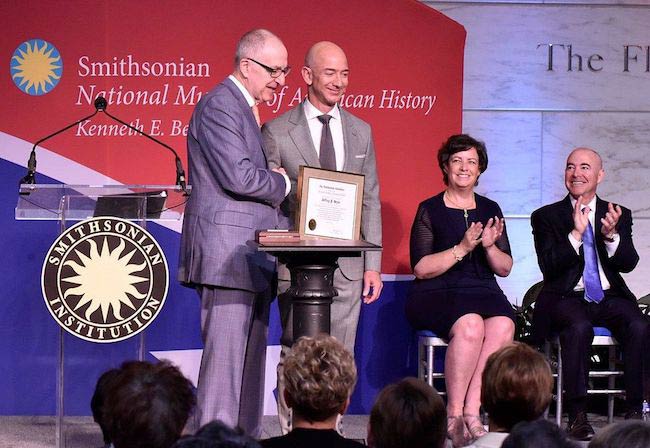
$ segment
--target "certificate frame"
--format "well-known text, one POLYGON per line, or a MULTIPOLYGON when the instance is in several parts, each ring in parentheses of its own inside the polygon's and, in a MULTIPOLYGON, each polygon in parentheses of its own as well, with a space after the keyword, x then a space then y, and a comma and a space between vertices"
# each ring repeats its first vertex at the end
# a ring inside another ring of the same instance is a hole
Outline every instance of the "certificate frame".
POLYGON ((363 192, 365 179, 364 175, 345 172, 328 170, 300 165, 297 186, 297 203, 299 207, 299 213, 296 213, 296 225, 302 237, 309 236, 341 239, 348 240, 361 240, 361 219, 363 200, 363 192), (341 220, 331 219, 327 215, 336 214, 336 208, 328 207, 319 217, 319 211, 314 207, 315 201, 325 201, 327 194, 323 193, 321 186, 326 186, 330 191, 333 187, 342 199, 341 211, 353 212, 353 216, 341 220), (322 221, 326 225, 318 227, 318 221, 322 221))

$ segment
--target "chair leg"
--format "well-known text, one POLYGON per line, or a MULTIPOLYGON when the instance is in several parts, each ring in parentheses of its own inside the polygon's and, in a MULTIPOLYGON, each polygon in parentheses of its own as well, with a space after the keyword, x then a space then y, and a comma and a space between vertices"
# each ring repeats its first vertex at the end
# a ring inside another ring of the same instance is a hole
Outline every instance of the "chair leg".
MULTIPOLYGON (((544 351, 546 358, 548 361, 549 365, 552 370, 552 365, 550 355, 550 344, 547 340, 544 345, 544 351)), ((545 410, 543 416, 546 421, 548 418, 550 406, 550 401, 549 404, 545 410)))
MULTIPOLYGON (((611 345, 608 348, 608 367, 611 373, 615 370, 616 353, 615 346, 611 345)), ((608 423, 613 423, 614 407, 614 394, 608 392, 607 396, 608 400, 608 423)), ((611 392, 615 387, 615 376, 611 375, 608 378, 608 388, 611 392)))
POLYGON ((562 354, 562 350, 561 345, 558 338, 557 349, 557 362, 558 366, 557 371, 557 377, 556 386, 557 390, 556 423, 561 428, 562 417, 563 399, 563 375, 562 354))
POLYGON ((433 388, 433 384, 434 358, 434 346, 427 346, 426 349, 427 353, 426 354, 427 364, 426 362, 427 368, 426 373, 427 383, 433 388))

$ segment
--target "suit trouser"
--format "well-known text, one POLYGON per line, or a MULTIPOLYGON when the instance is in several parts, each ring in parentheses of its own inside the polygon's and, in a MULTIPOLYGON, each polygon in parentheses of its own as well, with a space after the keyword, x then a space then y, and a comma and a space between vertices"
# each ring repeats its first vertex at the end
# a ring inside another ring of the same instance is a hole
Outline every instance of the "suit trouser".
POLYGON ((585 301, 582 292, 563 297, 554 304, 551 316, 554 330, 559 333, 562 350, 562 357, 567 406, 570 417, 574 417, 577 412, 585 411, 591 346, 594 334, 593 326, 601 326, 608 328, 623 350, 624 370, 624 382, 626 394, 626 404, 629 410, 640 410, 643 397, 643 387, 648 375, 650 352, 645 346, 650 335, 650 324, 646 316, 642 314, 636 302, 607 291, 605 297, 599 304, 585 301))
MULTIPOLYGON (((334 277, 334 286, 338 292, 338 296, 334 297, 331 308, 331 329, 330 334, 340 341, 354 356, 354 350, 361 305, 361 295, 363 287, 363 280, 349 280, 341 273, 340 269, 336 269, 334 277)), ((278 280, 278 301, 283 331, 282 336, 282 348, 279 363, 277 367, 278 409, 278 414, 283 435, 291 430, 290 411, 285 402, 284 395, 283 360, 290 348, 289 345, 293 339, 293 329, 291 299, 285 296, 284 292, 289 288, 290 282, 286 280, 278 280)))
POLYGON ((217 419, 232 427, 240 427, 253 438, 261 437, 261 421, 263 410, 264 376, 270 302, 269 292, 257 293, 241 290, 207 286, 199 286, 197 290, 201 298, 201 324, 204 347, 197 389, 198 418, 200 426, 217 419))

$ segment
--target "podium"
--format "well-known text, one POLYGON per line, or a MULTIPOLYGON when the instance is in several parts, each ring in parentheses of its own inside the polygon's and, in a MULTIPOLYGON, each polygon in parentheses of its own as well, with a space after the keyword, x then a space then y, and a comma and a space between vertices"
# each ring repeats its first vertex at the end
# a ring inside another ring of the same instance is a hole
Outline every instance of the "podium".
MULTIPOLYGON (((134 222, 146 229, 147 222, 178 221, 182 219, 184 207, 187 197, 186 192, 176 185, 101 185, 21 184, 19 192, 19 196, 15 212, 15 220, 37 220, 58 221, 59 233, 63 233, 76 222, 99 216, 120 218, 134 222)), ((56 447, 66 447, 65 414, 66 378, 66 361, 79 370, 83 370, 85 361, 79 353, 91 350, 99 355, 103 363, 110 362, 117 364, 126 359, 120 354, 125 350, 133 355, 126 358, 144 360, 146 352, 145 347, 145 329, 129 339, 118 342, 103 344, 84 341, 69 334, 63 327, 59 326, 59 334, 56 373, 56 412, 55 435, 56 447)), ((74 371, 79 377, 84 372, 74 371)))
POLYGON ((383 247, 361 240, 344 240, 324 238, 313 238, 307 237, 298 241, 278 241, 263 243, 257 243, 258 250, 270 253, 287 265, 291 275, 291 285, 285 293, 292 299, 293 313, 293 331, 294 343, 300 336, 315 336, 321 333, 330 333, 330 311, 332 300, 338 294, 333 285, 334 273, 337 267, 337 261, 340 256, 361 256, 362 252, 369 251, 379 251, 383 247))

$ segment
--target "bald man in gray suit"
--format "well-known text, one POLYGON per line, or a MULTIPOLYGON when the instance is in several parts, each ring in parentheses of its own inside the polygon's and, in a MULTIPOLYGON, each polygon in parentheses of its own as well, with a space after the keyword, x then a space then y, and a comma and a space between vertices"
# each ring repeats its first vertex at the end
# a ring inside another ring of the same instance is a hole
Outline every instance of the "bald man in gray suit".
POLYGON ((269 170, 263 149, 257 104, 272 99, 275 91, 284 85, 287 72, 287 51, 279 38, 265 30, 254 30, 244 35, 238 43, 234 73, 201 99, 190 121, 188 138, 189 180, 193 188, 184 216, 179 265, 179 281, 196 289, 201 299, 201 327, 204 346, 197 389, 199 426, 218 418, 231 427, 239 426, 256 439, 261 435, 265 360, 269 307, 274 295, 276 260, 246 244, 254 239, 256 229, 276 228, 278 221, 278 207, 289 191, 290 181, 282 169, 269 170))
MULTIPOLYGON (((348 85, 349 69, 346 56, 342 49, 331 42, 319 42, 308 51, 301 74, 308 87, 308 98, 302 104, 264 125, 262 130, 269 167, 283 167, 291 179, 292 191, 281 207, 280 225, 293 226, 297 209, 296 198, 296 184, 300 165, 364 174, 365 178, 361 225, 362 238, 372 243, 381 245, 382 238, 379 190, 371 128, 367 123, 340 108, 338 104, 348 85), (321 150, 325 125, 323 121, 327 121, 333 145, 333 153, 328 161, 321 150)), ((360 302, 371 303, 379 298, 383 284, 380 277, 381 261, 381 252, 368 252, 361 257, 341 257, 334 278, 334 285, 338 292, 331 307, 331 334, 343 343, 350 352, 354 353, 355 340, 360 311, 360 302)), ((293 341, 291 303, 282 293, 279 297, 280 312, 283 328, 282 342, 283 354, 293 341)), ((279 383, 279 401, 278 405, 282 429, 286 432, 291 427, 283 394, 283 384, 279 383)), ((290 277, 285 267, 279 266, 279 293, 288 289, 290 277)), ((282 378, 282 360, 278 368, 278 379, 282 378)))

